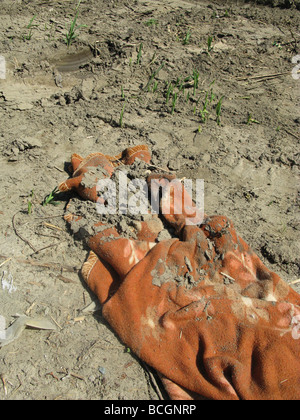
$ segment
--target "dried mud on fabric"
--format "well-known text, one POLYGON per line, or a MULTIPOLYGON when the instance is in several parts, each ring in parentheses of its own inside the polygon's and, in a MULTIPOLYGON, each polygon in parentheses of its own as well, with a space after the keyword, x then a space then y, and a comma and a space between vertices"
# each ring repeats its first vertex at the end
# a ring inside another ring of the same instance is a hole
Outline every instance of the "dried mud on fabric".
MULTIPOLYGON (((46 196, 70 174, 69 158, 74 153, 84 157, 96 152, 118 159, 113 164, 113 178, 122 168, 122 150, 146 143, 151 151, 151 167, 140 161, 129 170, 128 177, 141 176, 148 172, 174 174, 180 179, 205 179, 205 212, 209 215, 224 215, 233 221, 235 229, 269 270, 278 274, 281 279, 273 291, 279 297, 271 316, 274 323, 279 322, 279 314, 291 310, 278 302, 293 295, 288 285, 299 294, 299 111, 298 55, 299 51, 299 1, 235 1, 221 2, 162 0, 154 1, 81 1, 77 37, 68 49, 64 40, 78 1, 10 1, 2 0, 0 14, 0 161, 0 236, 0 334, 20 315, 49 322, 57 327, 51 331, 26 328, 16 340, 0 349, 0 399, 161 399, 153 374, 118 337, 126 333, 108 325, 107 319, 114 323, 109 310, 93 312, 93 295, 83 281, 81 269, 89 253, 88 237, 106 232, 104 227, 94 225, 100 220, 93 204, 75 193, 67 209, 71 193, 64 193, 55 205, 42 205, 46 196), (64 219, 66 212, 77 214, 82 218, 67 223, 64 219)), ((151 252, 159 250, 161 254, 147 272, 146 292, 166 293, 173 274, 172 284, 191 293, 202 283, 208 285, 208 269, 194 267, 194 257, 186 252, 185 258, 170 265, 167 257, 166 244, 172 248, 178 237, 170 226, 160 220, 151 228, 160 233, 151 252)), ((220 309, 215 298, 224 289, 229 290, 228 303, 241 292, 235 276, 223 269, 209 295, 190 311, 180 313, 175 321, 187 319, 199 310, 205 314, 195 326, 213 323, 220 309)), ((257 317, 267 324, 269 301, 260 298, 272 295, 267 288, 236 300, 228 320, 244 317, 250 322, 257 317), (254 309, 250 300, 259 293, 258 304, 254 309), (242 314, 240 302, 248 308, 242 314)), ((132 220, 111 215, 102 218, 109 226, 116 227, 125 241, 129 234, 137 241, 137 233, 145 221, 138 217, 132 220)), ((146 336, 157 319, 157 313, 150 307, 141 318, 146 336)), ((93 186, 94 176, 107 176, 107 168, 100 167, 86 176, 84 188, 93 186)), ((206 263, 215 251, 215 238, 206 237, 206 263)), ((283 393, 287 392, 289 377, 281 378, 283 393)), ((106 247, 112 246, 114 235, 113 231, 107 236, 106 247)), ((179 344, 186 341, 186 330, 178 333, 179 344)), ((291 339, 291 333, 283 334, 281 345, 291 339)), ((173 396, 176 390, 161 373, 173 396)), ((145 355, 145 349, 141 346, 134 352, 145 355)), ((221 387, 220 378, 210 378, 221 387)), ((221 397, 209 387, 212 397, 221 397)), ((229 373, 236 379, 237 370, 229 373)), ((171 324, 166 317, 164 327, 171 324)), ((278 328, 289 328, 281 323, 278 328)))
MULTIPOLYGON (((91 251, 82 269, 83 279, 100 300, 103 315, 124 343, 130 347, 138 357, 149 364, 160 376, 170 398, 177 400, 192 399, 237 399, 249 400, 300 399, 299 385, 300 379, 299 344, 294 334, 295 327, 294 320, 300 318, 300 296, 277 275, 269 270, 237 234, 231 221, 223 216, 199 217, 198 209, 194 206, 195 217, 200 221, 192 225, 187 222, 193 200, 178 182, 166 193, 162 192, 161 209, 166 201, 171 201, 170 212, 159 216, 173 231, 174 239, 163 241, 157 244, 156 240, 164 225, 154 223, 159 215, 152 215, 150 219, 131 226, 133 233, 120 231, 120 226, 109 225, 105 220, 94 224, 102 230, 89 234, 85 228, 85 240, 91 251)), ((76 190, 83 199, 96 202, 101 196, 97 197, 97 184, 99 180, 95 175, 94 166, 108 167, 112 158, 107 158, 99 153, 85 158, 72 157, 74 175, 58 187, 62 192, 76 190), (85 176, 91 171, 94 175, 94 188, 83 187, 85 176)), ((122 163, 129 166, 134 159, 143 159, 148 163, 150 158, 147 146, 138 146, 125 151, 131 157, 122 163)), ((159 179, 163 185, 170 181, 170 175, 146 174, 150 191, 153 185, 151 181, 159 179)), ((80 223, 83 216, 67 213, 65 217, 68 222, 80 223)))

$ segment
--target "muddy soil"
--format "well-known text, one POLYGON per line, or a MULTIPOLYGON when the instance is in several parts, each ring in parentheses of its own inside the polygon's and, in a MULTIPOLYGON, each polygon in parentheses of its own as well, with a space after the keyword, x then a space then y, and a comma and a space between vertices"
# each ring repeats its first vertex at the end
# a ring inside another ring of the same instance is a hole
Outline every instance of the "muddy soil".
POLYGON ((9 325, 16 313, 47 318, 57 325, 56 331, 25 330, 17 341, 0 349, 0 399, 105 399, 159 399, 150 374, 118 339, 103 320, 100 312, 92 313, 85 309, 94 299, 82 283, 79 270, 87 255, 87 250, 82 242, 73 237, 62 217, 68 197, 54 205, 42 206, 45 196, 68 177, 67 169, 71 154, 75 152, 84 156, 95 151, 113 155, 130 146, 146 144, 153 150, 153 164, 177 172, 178 177, 205 179, 205 211, 209 214, 224 214, 233 220, 238 231, 269 267, 300 292, 299 276, 299 81, 295 58, 299 52, 299 1, 251 1, 155 0, 82 0, 79 10, 75 37, 68 48, 65 35, 75 15, 76 1, 2 0, 0 14, 0 67, 0 179, 0 314, 9 325))

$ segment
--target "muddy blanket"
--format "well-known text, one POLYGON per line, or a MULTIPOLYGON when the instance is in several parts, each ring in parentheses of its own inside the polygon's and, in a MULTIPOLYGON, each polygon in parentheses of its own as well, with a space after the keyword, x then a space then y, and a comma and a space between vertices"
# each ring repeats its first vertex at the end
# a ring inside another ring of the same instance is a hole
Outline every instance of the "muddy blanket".
POLYGON ((231 220, 224 216, 207 216, 195 207, 191 197, 174 176, 154 173, 150 164, 151 156, 147 147, 140 146, 128 150, 116 157, 93 154, 84 159, 77 155, 72 156, 73 177, 60 185, 60 191, 76 190, 81 198, 71 201, 66 218, 75 233, 84 240, 92 250, 82 270, 83 277, 92 291, 98 296, 103 308, 103 315, 121 339, 137 355, 159 373, 167 391, 172 399, 275 400, 300 399, 300 296, 277 275, 268 269, 236 232, 231 220), (98 211, 97 205, 108 208, 108 195, 99 188, 99 180, 113 180, 122 170, 131 181, 135 172, 144 177, 151 197, 153 186, 159 185, 163 192, 159 195, 159 212, 144 211, 143 215, 131 215, 119 209, 117 215, 98 211), (171 188, 163 188, 171 183, 171 188))

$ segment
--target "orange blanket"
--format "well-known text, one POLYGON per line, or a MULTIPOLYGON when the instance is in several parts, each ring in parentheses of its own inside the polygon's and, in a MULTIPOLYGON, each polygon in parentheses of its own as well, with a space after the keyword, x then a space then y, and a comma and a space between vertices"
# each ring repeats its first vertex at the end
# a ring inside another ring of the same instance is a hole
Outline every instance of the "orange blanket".
MULTIPOLYGON (((231 221, 223 216, 206 217, 200 225, 186 225, 186 213, 177 214, 176 185, 169 214, 160 215, 175 231, 177 237, 157 243, 156 239, 161 229, 157 216, 153 215, 152 220, 136 223, 134 235, 128 238, 120 236, 117 228, 98 223, 99 232, 88 237, 88 244, 92 251, 82 270, 83 277, 92 291, 97 295, 103 307, 103 315, 124 343, 159 373, 167 391, 172 399, 271 400, 300 399, 300 338, 298 333, 300 318, 300 296, 294 291, 277 275, 269 270, 242 239, 238 236, 231 221)), ((147 147, 141 146, 127 151, 115 158, 97 153, 83 159, 77 155, 72 156, 74 175, 59 187, 62 192, 75 188, 81 197, 95 202, 98 198, 96 187, 98 179, 94 174, 95 186, 86 186, 84 179, 90 171, 100 167, 109 178, 119 164, 132 164, 136 157, 150 163, 151 156, 147 147)), ((166 176, 150 175, 148 182, 159 177, 163 182, 166 176)), ((66 220, 80 220, 74 215, 67 215, 66 220)), ((165 204, 162 196, 161 207, 165 204)))

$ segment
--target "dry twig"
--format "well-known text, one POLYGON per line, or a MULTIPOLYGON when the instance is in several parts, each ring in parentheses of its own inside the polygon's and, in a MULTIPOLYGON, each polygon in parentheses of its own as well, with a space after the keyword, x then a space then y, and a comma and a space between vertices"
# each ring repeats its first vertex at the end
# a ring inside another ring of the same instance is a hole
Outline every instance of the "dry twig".
POLYGON ((293 285, 298 284, 300 283, 300 279, 296 279, 298 280, 293 281, 290 283, 289 284, 289 285, 293 285))
POLYGON ((12 221, 13 228, 17 236, 24 242, 36 253, 38 252, 36 248, 31 244, 29 240, 25 239, 19 232, 17 228, 16 229, 15 219, 18 213, 21 213, 19 212, 18 212, 13 216, 12 221))

